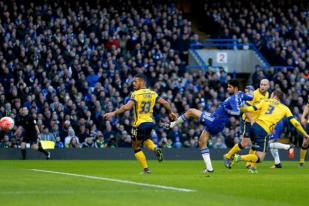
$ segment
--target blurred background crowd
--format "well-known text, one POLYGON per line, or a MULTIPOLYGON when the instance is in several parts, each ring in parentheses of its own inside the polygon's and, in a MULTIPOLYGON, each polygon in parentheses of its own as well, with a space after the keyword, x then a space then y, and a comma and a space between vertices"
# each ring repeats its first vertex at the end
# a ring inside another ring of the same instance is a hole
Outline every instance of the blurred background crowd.
MULTIPOLYGON (((104 113, 112 111, 126 102, 132 91, 132 81, 135 74, 142 72, 148 77, 148 86, 171 103, 176 113, 181 114, 190 107, 213 112, 228 95, 226 91, 227 81, 232 78, 224 69, 203 71, 193 73, 186 70, 188 63, 188 51, 191 43, 199 42, 199 36, 192 31, 192 23, 172 1, 122 1, 118 0, 108 1, 30 0, 26 1, 16 0, 7 1, 0 0, 0 116, 10 115, 18 119, 20 107, 27 107, 39 126, 41 139, 56 141, 56 148, 84 148, 131 147, 130 126, 132 115, 128 112, 112 121, 103 120, 104 113)), ((299 118, 307 101, 309 82, 306 78, 309 73, 309 37, 308 33, 309 23, 309 9, 296 4, 292 6, 268 0, 251 2, 239 1, 215 1, 198 1, 204 20, 201 24, 210 35, 222 38, 233 38, 242 43, 253 42, 272 65, 283 65, 288 67, 278 71, 273 68, 261 68, 258 64, 252 78, 252 84, 257 88, 261 79, 268 78, 271 83, 271 89, 281 88, 286 95, 285 103, 290 107, 296 118, 299 118)), ((168 121, 165 110, 157 106, 154 116, 158 126, 152 133, 152 138, 159 145, 166 148, 197 147, 197 140, 204 127, 193 122, 186 122, 183 127, 167 130, 159 123, 168 121)), ((224 131, 210 141, 210 148, 228 148, 240 140, 239 118, 232 117, 230 123, 224 131)), ((0 144, 2 148, 19 147, 22 131, 14 129, 3 138, 0 144)))

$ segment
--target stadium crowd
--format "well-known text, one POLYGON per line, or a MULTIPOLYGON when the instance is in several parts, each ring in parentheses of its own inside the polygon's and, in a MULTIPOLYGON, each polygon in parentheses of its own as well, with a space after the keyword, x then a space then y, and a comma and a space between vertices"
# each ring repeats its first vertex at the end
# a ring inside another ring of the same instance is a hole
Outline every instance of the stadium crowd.
POLYGON ((285 104, 288 105, 295 116, 299 119, 303 111, 303 107, 306 103, 308 97, 309 85, 308 76, 309 78, 309 37, 308 33, 309 19, 309 5, 307 1, 300 0, 294 1, 273 1, 269 0, 261 1, 239 1, 235 0, 229 1, 214 1, 203 0, 203 5, 205 17, 213 23, 215 29, 212 35, 226 39, 235 39, 240 43, 245 44, 249 42, 254 43, 271 65, 284 66, 279 70, 273 67, 264 69, 258 66, 252 77, 253 86, 257 88, 261 79, 266 78, 270 80, 272 89, 281 89, 286 95, 285 104))
MULTIPOLYGON (((224 70, 192 73, 186 71, 190 41, 196 41, 197 36, 192 32, 191 22, 185 19, 181 11, 176 8, 175 4, 158 1, 128 1, 96 2, 47 0, 43 1, 8 1, 0 0, 0 111, 0 116, 10 115, 18 119, 20 107, 28 107, 32 114, 36 119, 41 132, 40 139, 56 141, 56 148, 115 147, 131 147, 130 126, 131 116, 129 112, 111 122, 103 120, 104 113, 109 112, 127 101, 132 90, 131 83, 134 75, 141 72, 147 75, 149 86, 170 102, 177 113, 181 114, 190 107, 212 111, 227 97, 226 84, 230 77, 224 70)), ((259 80, 266 77, 271 80, 271 89, 279 87, 287 94, 286 103, 297 117, 301 114, 309 86, 309 82, 303 76, 308 75, 309 55, 307 30, 309 21, 308 15, 299 11, 298 7, 290 8, 284 21, 275 17, 283 11, 274 6, 259 7, 255 4, 241 5, 243 9, 235 9, 234 14, 232 7, 240 6, 233 1, 225 5, 216 4, 204 11, 224 28, 220 34, 222 38, 236 38, 244 41, 248 40, 254 42, 268 59, 276 51, 282 59, 269 59, 271 63, 289 65, 296 68, 274 73, 274 69, 266 70, 258 67, 252 78, 255 86, 259 80), (242 15, 238 22, 233 22, 232 15, 242 15)), ((159 124, 168 120, 164 109, 158 108, 154 115, 157 125, 156 131, 152 132, 152 137, 157 144, 165 148, 197 147, 197 141, 203 127, 188 121, 183 127, 167 130, 159 124)), ((240 139, 239 120, 234 117, 223 133, 213 138, 210 147, 217 148, 225 148, 234 144, 240 139)), ((18 147, 22 136, 21 130, 14 130, 4 136, 0 147, 18 147)))

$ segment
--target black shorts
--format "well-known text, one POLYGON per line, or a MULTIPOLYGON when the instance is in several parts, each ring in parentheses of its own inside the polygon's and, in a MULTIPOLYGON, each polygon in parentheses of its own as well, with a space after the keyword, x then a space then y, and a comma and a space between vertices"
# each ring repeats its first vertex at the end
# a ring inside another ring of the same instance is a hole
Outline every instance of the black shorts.
POLYGON ((151 122, 145 122, 147 123, 143 123, 137 127, 133 127, 131 133, 133 142, 134 141, 142 141, 142 142, 151 137, 151 132, 154 128, 155 124, 151 122))
POLYGON ((257 151, 264 152, 266 152, 268 148, 268 144, 269 136, 267 133, 259 124, 255 123, 251 126, 250 134, 251 140, 253 145, 252 146, 253 149, 257 151))
POLYGON ((22 142, 33 144, 37 143, 37 134, 33 133, 25 133, 23 136, 21 143, 22 142))

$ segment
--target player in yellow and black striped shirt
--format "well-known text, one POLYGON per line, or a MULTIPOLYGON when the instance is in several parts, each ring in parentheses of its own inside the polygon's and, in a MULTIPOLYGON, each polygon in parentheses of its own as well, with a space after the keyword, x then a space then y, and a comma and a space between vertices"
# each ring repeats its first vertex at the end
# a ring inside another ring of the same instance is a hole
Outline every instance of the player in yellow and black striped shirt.
MULTIPOLYGON (((301 122, 305 128, 306 132, 309 133, 309 120, 308 116, 309 112, 309 94, 308 97, 308 101, 306 105, 304 106, 304 110, 302 115, 301 118, 301 122)), ((308 140, 303 140, 302 149, 301 147, 300 156, 300 161, 299 163, 301 168, 303 168, 307 151, 309 144, 309 140, 307 139, 308 140)))
POLYGON ((163 98, 159 97, 157 93, 151 90, 146 88, 146 78, 143 74, 139 74, 134 77, 133 86, 135 91, 132 94, 128 103, 122 106, 118 109, 112 112, 104 114, 104 119, 111 120, 115 116, 123 113, 126 111, 133 109, 134 120, 132 124, 132 149, 134 150, 136 159, 140 162, 145 174, 150 173, 146 159, 146 157, 140 147, 144 146, 148 149, 155 152, 158 160, 161 161, 163 160, 163 155, 161 149, 157 148, 153 142, 150 138, 151 132, 155 125, 153 117, 153 110, 156 103, 160 104, 165 108, 169 118, 172 122, 176 119, 176 115, 172 112, 170 104, 165 100, 163 98))

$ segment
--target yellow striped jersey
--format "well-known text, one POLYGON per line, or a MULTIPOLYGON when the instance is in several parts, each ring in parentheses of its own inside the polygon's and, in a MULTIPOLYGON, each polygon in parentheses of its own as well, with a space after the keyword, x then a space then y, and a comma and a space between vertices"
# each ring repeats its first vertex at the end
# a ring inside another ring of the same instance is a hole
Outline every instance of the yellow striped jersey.
POLYGON ((154 122, 153 115, 153 109, 156 103, 158 97, 157 93, 149 89, 142 89, 135 91, 131 94, 130 101, 134 101, 134 103, 135 103, 133 108, 134 118, 133 127, 137 127, 141 124, 147 122, 154 122))
MULTIPOLYGON (((261 101, 269 98, 269 92, 266 91, 265 94, 262 94, 259 89, 256 89, 253 93, 253 100, 249 101, 248 101, 245 103, 249 106, 253 106, 261 102, 261 101)), ((259 115, 260 111, 259 110, 255 111, 249 112, 251 115, 254 121, 256 120, 256 119, 259 115)), ((249 122, 249 120, 246 115, 247 114, 243 114, 241 118, 247 122, 249 122)))
POLYGON ((263 127, 265 131, 269 134, 270 134, 276 124, 285 117, 289 119, 293 117, 293 115, 288 107, 281 103, 277 100, 272 98, 273 99, 267 99, 258 104, 254 106, 252 106, 261 111, 260 112, 260 113, 256 120, 256 123, 263 127))

